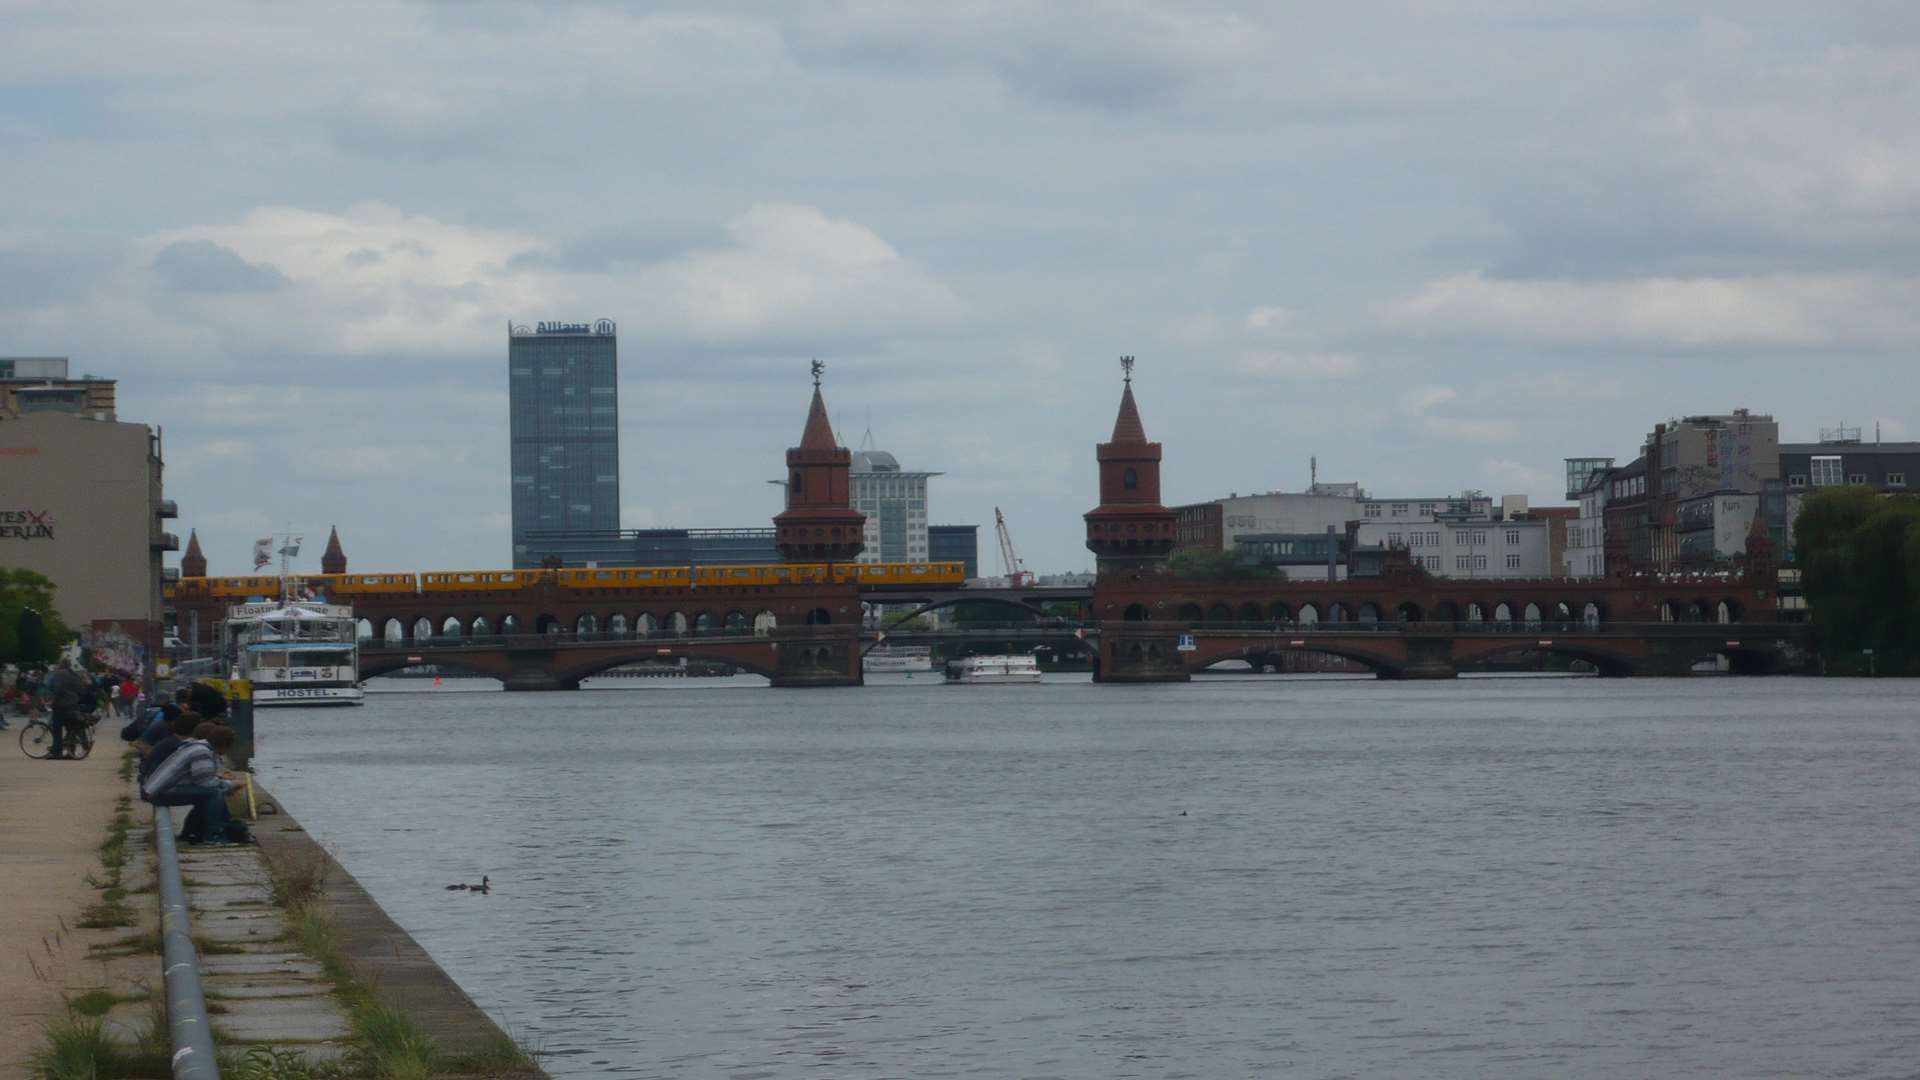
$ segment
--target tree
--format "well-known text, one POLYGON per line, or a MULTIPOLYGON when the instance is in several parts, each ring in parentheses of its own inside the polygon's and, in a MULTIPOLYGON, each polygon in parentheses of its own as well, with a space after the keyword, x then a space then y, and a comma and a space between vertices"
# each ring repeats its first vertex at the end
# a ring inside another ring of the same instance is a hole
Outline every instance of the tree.
POLYGON ((1213 581, 1247 580, 1270 577, 1271 573, 1265 568, 1254 563, 1242 563, 1235 553, 1185 549, 1175 553, 1169 560, 1169 572, 1177 577, 1190 580, 1213 581))
POLYGON ((1803 572, 1803 586, 1822 651, 1831 659, 1853 660, 1866 648, 1885 658, 1878 666, 1887 671, 1907 668, 1920 646, 1920 626, 1915 626, 1911 615, 1920 608, 1920 500, 1906 497, 1883 497, 1862 486, 1826 489, 1807 497, 1794 527, 1795 558, 1803 572))
POLYGON ((60 619, 54 600, 55 584, 45 576, 28 570, 0 568, 0 662, 43 663, 56 660, 61 646, 72 640, 75 635, 60 619))

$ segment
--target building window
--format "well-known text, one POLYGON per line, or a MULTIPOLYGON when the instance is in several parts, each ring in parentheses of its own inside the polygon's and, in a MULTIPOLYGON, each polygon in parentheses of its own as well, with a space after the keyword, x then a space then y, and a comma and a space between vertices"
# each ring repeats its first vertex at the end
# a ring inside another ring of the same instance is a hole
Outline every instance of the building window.
POLYGON ((1867 483, 1867 476, 1863 473, 1853 473, 1848 475, 1847 483, 1851 485, 1863 485, 1867 483))
POLYGON ((1431 516, 1434 512, 1434 504, 1430 503, 1421 503, 1419 506, 1419 513, 1424 516, 1431 516))
POLYGON ((1379 504, 1369 503, 1364 506, 1364 516, 1371 518, 1376 518, 1380 517, 1382 513, 1382 509, 1379 504))
POLYGON ((1405 516, 1408 512, 1408 504, 1404 503, 1394 503, 1392 509, 1393 516, 1405 516))
POLYGON ((1404 546, 1403 535, 1399 533, 1390 533, 1388 536, 1388 546, 1392 548, 1399 548, 1404 546))
POLYGON ((1455 564, 1457 570, 1467 570, 1471 568, 1471 557, 1466 555, 1457 555, 1455 564))
POLYGON ((1787 485, 1791 488, 1803 488, 1807 486, 1807 476, 1803 474, 1794 474, 1789 476, 1787 485))
POLYGON ((1487 569, 1487 556, 1481 555, 1477 555, 1473 557, 1473 569, 1482 570, 1487 569))
POLYGON ((1439 570, 1441 567, 1441 558, 1438 556, 1427 556, 1425 559, 1425 567, 1430 570, 1439 570))
POLYGON ((1885 485, 1888 487, 1902 487, 1906 486, 1905 476, 1903 472, 1890 472, 1886 474, 1885 485))
POLYGON ((1840 456, 1816 456, 1811 459, 1811 484, 1815 487, 1831 486, 1840 484, 1842 475, 1840 456))
POLYGON ((1430 531, 1426 533, 1428 546, 1440 546, 1440 533, 1437 531, 1430 531))
POLYGON ((1521 556, 1517 554, 1507 554, 1505 565, 1507 569, 1519 569, 1521 565, 1521 556))
POLYGON ((1424 539, 1425 533, 1416 531, 1411 534, 1411 546, 1424 546, 1425 542, 1424 539))
POLYGON ((1509 546, 1520 544, 1520 532, 1517 530, 1506 530, 1506 542, 1509 546))
POLYGON ((1124 469, 1123 478, 1123 487, 1127 490, 1135 490, 1138 486, 1138 478, 1136 470, 1131 467, 1124 469))

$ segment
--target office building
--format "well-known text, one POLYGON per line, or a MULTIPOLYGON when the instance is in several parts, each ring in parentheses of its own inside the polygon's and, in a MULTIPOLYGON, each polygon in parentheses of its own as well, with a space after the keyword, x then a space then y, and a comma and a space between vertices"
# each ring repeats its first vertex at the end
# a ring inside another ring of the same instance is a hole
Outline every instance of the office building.
POLYGON ((510 326, 508 343, 511 462, 511 519, 514 567, 537 567, 546 555, 529 541, 533 532, 618 531, 620 501, 617 384, 617 338, 613 322, 603 319, 591 324, 554 322, 510 326))
POLYGON ((865 447, 853 452, 850 476, 852 508, 865 515, 864 546, 859 562, 918 562, 931 561, 927 509, 928 479, 941 473, 904 470, 892 453, 865 447))
POLYGON ((32 411, 0 422, 0 474, 5 480, 0 506, 0 540, 8 567, 41 573, 54 583, 57 614, 69 626, 101 641, 122 640, 126 646, 108 660, 120 667, 158 646, 162 620, 162 553, 180 549, 177 536, 162 530, 162 521, 177 516, 173 504, 162 497, 162 449, 158 435, 144 424, 99 420, 62 411, 32 411))
POLYGON ((70 361, 65 357, 0 357, 0 419, 9 419, 33 412, 55 412, 86 416, 96 420, 115 420, 115 381, 90 375, 74 378, 69 375, 70 361))
POLYGON ((1578 504, 1578 511, 1567 526, 1566 548, 1561 564, 1563 574, 1573 577, 1600 577, 1606 575, 1605 544, 1605 507, 1615 462, 1612 458, 1565 458, 1567 480, 1566 497, 1578 504))
POLYGON ((964 578, 971 579, 979 577, 978 525, 935 525, 927 527, 928 543, 928 562, 962 562, 965 566, 964 578))

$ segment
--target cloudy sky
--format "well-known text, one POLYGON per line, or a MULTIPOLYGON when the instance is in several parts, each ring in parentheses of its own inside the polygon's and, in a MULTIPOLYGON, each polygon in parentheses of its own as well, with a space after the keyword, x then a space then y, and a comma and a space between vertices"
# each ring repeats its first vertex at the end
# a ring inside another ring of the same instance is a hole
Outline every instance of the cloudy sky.
POLYGON ((759 526, 775 513, 780 456, 803 426, 809 357, 828 361, 827 397, 844 441, 872 435, 910 467, 934 469, 933 520, 981 524, 987 554, 996 504, 1035 569, 1086 568, 1079 515, 1096 501, 1093 446, 1112 425, 1121 353, 1140 357, 1136 383, 1149 435, 1164 442, 1167 502, 1305 485, 1309 466, 1385 495, 1481 489, 1559 502, 1561 457, 1632 454, 1656 419, 1743 406, 1775 413, 1792 440, 1843 421, 1910 438, 1920 416, 1920 3, 1756 0, 1352 0, 1343 4, 940 3, 100 3, 0 1, 0 355, 71 355, 77 368, 119 378, 123 416, 165 428, 169 487, 219 573, 244 570, 250 540, 289 520, 312 535, 337 523, 358 570, 504 566, 509 556, 505 334, 508 320, 619 320, 624 525, 759 526))

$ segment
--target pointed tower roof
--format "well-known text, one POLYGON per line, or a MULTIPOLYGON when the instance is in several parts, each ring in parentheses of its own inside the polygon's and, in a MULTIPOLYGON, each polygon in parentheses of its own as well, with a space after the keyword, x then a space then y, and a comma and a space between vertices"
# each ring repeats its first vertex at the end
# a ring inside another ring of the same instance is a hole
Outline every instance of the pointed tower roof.
POLYGON ((190 530, 189 542, 181 560, 181 573, 183 577, 202 577, 206 576, 207 562, 197 538, 197 530, 190 530))
POLYGON ((799 448, 805 450, 834 450, 838 444, 831 427, 819 386, 816 382, 809 412, 799 448))
POLYGON ((1146 434, 1132 392, 1129 378, 1126 382, 1110 442, 1115 444, 1128 443, 1147 443, 1146 434))
POLYGON ((330 537, 321 558, 321 568, 323 574, 345 574, 347 565, 347 560, 339 539, 336 526, 330 528, 330 537))

